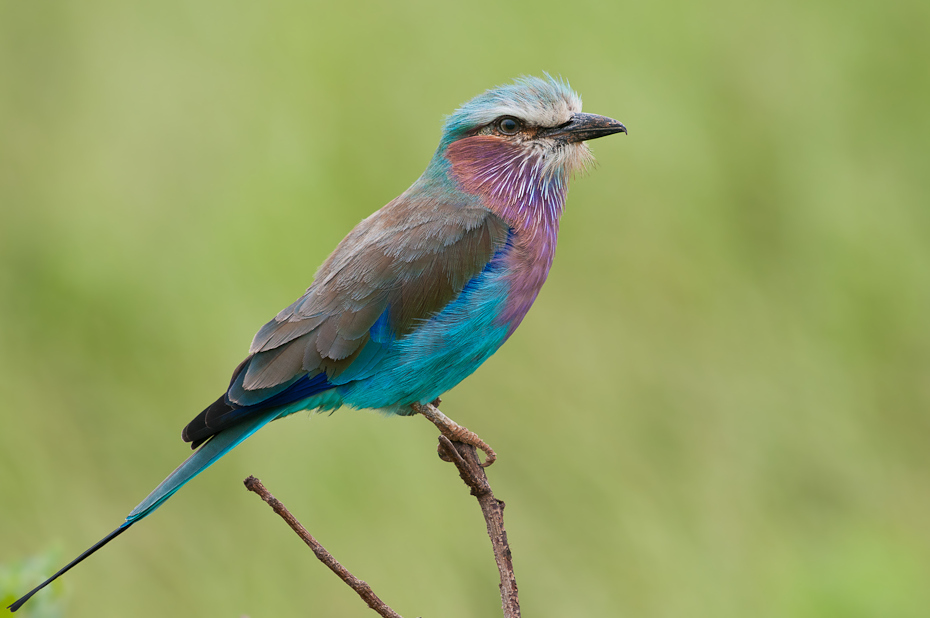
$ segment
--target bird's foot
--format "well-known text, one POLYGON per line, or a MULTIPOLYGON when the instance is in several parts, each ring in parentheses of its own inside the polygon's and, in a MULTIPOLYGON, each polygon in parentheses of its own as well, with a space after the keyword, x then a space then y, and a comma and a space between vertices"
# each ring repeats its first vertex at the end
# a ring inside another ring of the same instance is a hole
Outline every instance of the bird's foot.
POLYGON ((475 433, 457 423, 442 413, 435 405, 438 401, 434 403, 423 405, 417 403, 411 404, 414 411, 422 415, 432 422, 449 441, 458 442, 470 445, 482 451, 487 456, 481 467, 487 467, 494 463, 497 457, 494 451, 475 433))

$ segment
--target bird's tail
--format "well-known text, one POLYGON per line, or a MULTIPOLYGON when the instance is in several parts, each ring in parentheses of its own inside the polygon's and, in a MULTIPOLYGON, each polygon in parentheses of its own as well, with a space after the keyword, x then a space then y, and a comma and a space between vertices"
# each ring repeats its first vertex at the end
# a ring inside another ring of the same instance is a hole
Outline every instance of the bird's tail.
POLYGON ((278 411, 270 411, 263 414, 257 414, 251 418, 247 417, 241 422, 215 435, 195 452, 159 485, 138 505, 129 514, 121 527, 127 527, 149 515, 186 483, 277 416, 278 411))
POLYGON ((215 435, 194 453, 149 494, 141 503, 132 510, 121 525, 41 584, 9 606, 10 612, 15 612, 37 592, 111 541, 135 523, 148 516, 185 484, 216 461, 225 454, 277 416, 277 412, 268 412, 251 418, 246 418, 242 422, 215 435))

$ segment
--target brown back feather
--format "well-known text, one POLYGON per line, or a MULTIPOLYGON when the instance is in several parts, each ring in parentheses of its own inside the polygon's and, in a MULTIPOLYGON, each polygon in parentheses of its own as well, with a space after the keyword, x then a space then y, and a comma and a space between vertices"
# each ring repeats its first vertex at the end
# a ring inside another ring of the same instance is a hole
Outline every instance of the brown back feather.
MULTIPOLYGON (((401 337, 415 329, 417 324, 437 313, 458 295, 470 279, 482 271, 496 251, 506 243, 508 224, 483 208, 462 204, 440 202, 426 197, 411 198, 404 194, 364 220, 351 231, 319 269, 314 282, 303 296, 281 312, 257 333, 250 350, 253 355, 242 386, 247 390, 267 388, 286 382, 301 372, 325 371, 332 378, 350 365, 369 339, 369 331, 383 313, 388 310, 390 328, 396 337, 401 337)), ((230 399, 235 403, 235 393, 230 391, 230 399)))

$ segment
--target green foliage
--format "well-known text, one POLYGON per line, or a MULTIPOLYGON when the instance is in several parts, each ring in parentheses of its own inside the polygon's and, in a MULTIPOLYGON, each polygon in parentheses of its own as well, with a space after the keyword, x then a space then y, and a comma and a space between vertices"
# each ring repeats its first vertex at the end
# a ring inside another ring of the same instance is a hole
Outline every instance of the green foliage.
MULTIPOLYGON (((489 363, 445 398, 443 411, 482 435, 501 455, 489 474, 506 512, 525 614, 536 616, 917 618, 930 606, 930 448, 930 148, 930 14, 925 0, 763 3, 396 3, 198 2, 116 3, 93 1, 0 3, 0 545, 5 563, 57 546, 66 560, 108 533, 188 452, 179 429, 222 390, 257 328, 304 290, 318 264, 356 222, 406 188, 424 168, 437 142, 443 115, 478 92, 522 73, 564 75, 584 97, 586 110, 623 120, 631 134, 593 142, 599 168, 573 184, 551 279, 519 331, 489 363)), ((342 411, 271 424, 173 498, 169 505, 66 576, 68 616, 261 615, 367 616, 369 611, 319 564, 239 481, 255 473, 341 561, 404 616, 492 616, 498 609, 496 574, 478 511, 450 466, 435 458, 435 430, 424 421, 342 411)), ((22 574, 16 594, 36 578, 22 574)))
MULTIPOLYGON (((42 582, 47 576, 60 568, 61 555, 57 550, 9 564, 0 564, 0 607, 5 608, 17 600, 24 593, 42 582)), ((62 581, 57 581, 45 588, 41 595, 35 597, 17 613, 24 618, 59 618, 64 616, 63 607, 62 581)))

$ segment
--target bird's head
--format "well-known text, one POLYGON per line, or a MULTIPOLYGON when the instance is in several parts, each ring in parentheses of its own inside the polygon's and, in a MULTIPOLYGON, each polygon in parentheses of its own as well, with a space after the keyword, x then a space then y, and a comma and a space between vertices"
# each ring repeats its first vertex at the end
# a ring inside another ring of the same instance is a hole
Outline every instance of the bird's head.
POLYGON ((560 214, 570 176, 594 160, 584 141, 620 132, 626 133, 625 125, 608 117, 582 113, 581 99, 565 82, 546 75, 546 78, 522 77, 509 84, 491 89, 465 103, 446 120, 436 159, 451 163, 451 175, 465 192, 481 196, 488 205, 509 220, 539 220, 539 216, 550 213, 556 217, 560 214))

